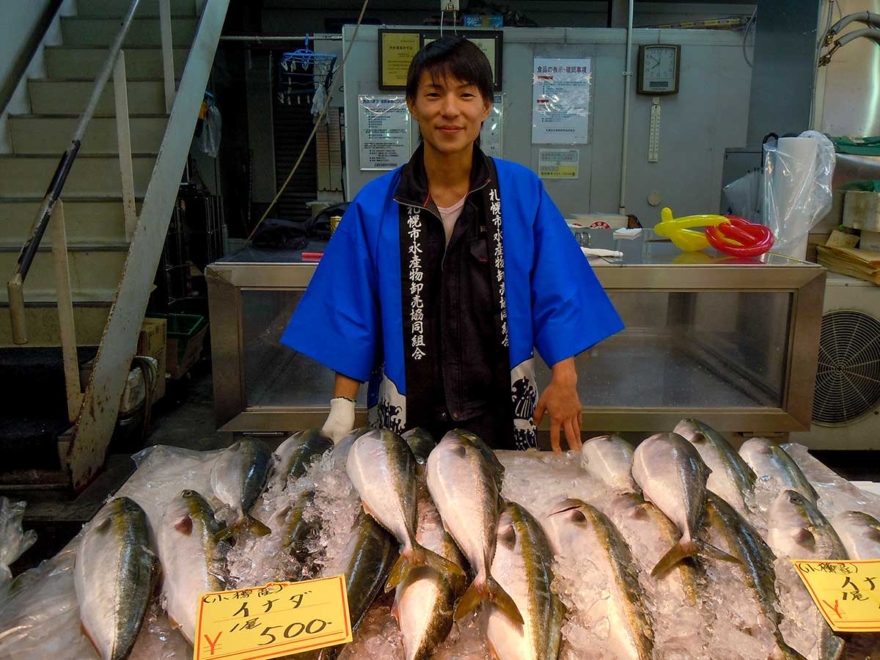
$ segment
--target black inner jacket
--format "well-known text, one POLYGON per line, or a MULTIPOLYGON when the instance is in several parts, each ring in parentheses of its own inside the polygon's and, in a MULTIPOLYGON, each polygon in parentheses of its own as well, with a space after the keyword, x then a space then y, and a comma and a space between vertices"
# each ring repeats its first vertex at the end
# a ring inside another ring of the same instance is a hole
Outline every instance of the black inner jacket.
MULTIPOLYGON (((448 244, 438 209, 429 193, 421 146, 403 169, 395 200, 401 204, 401 238, 405 246, 407 207, 421 209, 422 229, 427 234, 419 240, 425 249, 421 256, 426 288, 421 292, 424 303, 426 357, 431 366, 420 365, 418 374, 432 373, 433 378, 410 379, 411 370, 407 368, 407 428, 426 427, 436 435, 457 427, 472 430, 496 448, 513 448, 513 428, 511 407, 509 353, 498 343, 497 324, 500 308, 492 289, 489 238, 487 234, 488 211, 482 190, 488 186, 497 185, 493 163, 475 146, 469 192, 448 244)), ((405 302, 408 287, 409 255, 402 249, 401 261, 405 302)))

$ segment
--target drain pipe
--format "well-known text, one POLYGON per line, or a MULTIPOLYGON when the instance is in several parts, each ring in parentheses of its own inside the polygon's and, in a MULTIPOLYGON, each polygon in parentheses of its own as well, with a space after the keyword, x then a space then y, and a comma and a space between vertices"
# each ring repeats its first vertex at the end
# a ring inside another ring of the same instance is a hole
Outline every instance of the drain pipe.
POLYGON ((624 79, 624 103, 621 174, 618 215, 627 215, 625 203, 626 193, 628 141, 629 133, 631 94, 632 62, 632 42, 634 11, 634 0, 629 0, 626 46, 625 69, 623 73, 624 79))

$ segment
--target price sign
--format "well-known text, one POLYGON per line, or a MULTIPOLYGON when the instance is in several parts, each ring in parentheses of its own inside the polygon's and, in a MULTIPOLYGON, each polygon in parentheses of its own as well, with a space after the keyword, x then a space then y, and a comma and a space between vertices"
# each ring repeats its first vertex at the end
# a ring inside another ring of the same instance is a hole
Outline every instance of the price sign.
POLYGON ((860 561, 816 561, 792 560, 798 574, 805 584, 816 605, 832 629, 839 632, 880 632, 880 560, 860 561))
POLYGON ((296 583, 270 583, 261 587, 204 593, 199 601, 193 660, 265 660, 353 641, 344 575, 296 583))

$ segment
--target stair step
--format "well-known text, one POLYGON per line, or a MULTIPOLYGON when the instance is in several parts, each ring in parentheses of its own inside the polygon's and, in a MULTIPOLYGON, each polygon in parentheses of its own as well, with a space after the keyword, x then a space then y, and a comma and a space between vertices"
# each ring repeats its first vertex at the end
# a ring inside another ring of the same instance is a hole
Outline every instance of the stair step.
MULTIPOLYGON (((116 17, 124 17, 131 4, 131 0, 76 0, 77 16, 116 17)), ((196 16, 196 5, 194 0, 170 0, 172 16, 196 16)), ((159 0, 141 0, 136 11, 136 17, 159 17, 159 0)))
MULTIPOLYGON (((96 78, 107 58, 107 50, 103 48, 79 48, 64 46, 50 46, 45 49, 45 60, 49 78, 96 78)), ((125 48, 126 71, 128 79, 149 78, 161 78, 164 74, 161 48, 125 48)), ((185 48, 180 48, 173 51, 175 74, 178 79, 182 76, 189 50, 185 48)))
MULTIPOLYGON (((57 167, 59 161, 59 157, 15 156, 0 156, 0 196, 7 196, 44 195, 57 167)), ((119 162, 118 157, 108 156, 79 156, 74 163, 64 189, 65 194, 111 195, 118 194, 121 188, 119 162)), ((133 157, 133 166, 135 195, 144 196, 150 179, 156 156, 150 155, 133 157)))
MULTIPOLYGON (((78 198, 65 194, 63 198, 67 238, 69 245, 92 244, 101 242, 114 243, 125 241, 125 222, 121 197, 95 198, 78 198)), ((16 244, 20 247, 29 236, 42 199, 0 198, 0 217, 3 223, 3 242, 7 245, 16 244)), ((47 231, 41 242, 41 246, 51 246, 51 231, 47 231)))
MULTIPOLYGON (((71 288, 74 299, 112 301, 116 291, 128 253, 128 250, 70 251, 68 255, 71 288)), ((34 259, 24 285, 25 299, 32 299, 39 296, 44 300, 54 300, 55 291, 52 256, 50 252, 38 251, 34 259)), ((19 256, 19 251, 0 251, 0 272, 12 275, 19 256)), ((5 287, 0 287, 0 301, 8 302, 8 293, 5 287)))
MULTIPOLYGON (((79 117, 60 117, 29 115, 9 116, 9 129, 12 140, 13 152, 17 154, 31 154, 62 153, 67 148, 79 122, 79 117)), ((167 117, 163 115, 130 117, 131 148, 134 153, 158 153, 167 125, 167 117)), ((118 153, 117 128, 115 118, 100 117, 92 119, 88 127, 80 150, 80 154, 107 154, 118 153)))
MULTIPOLYGON (((33 302, 25 284, 25 315, 28 332, 28 347, 51 347, 60 345, 60 336, 57 307, 52 302, 33 302)), ((110 308, 110 302, 99 303, 74 303, 74 318, 78 345, 82 346, 99 344, 102 338, 110 308)), ((8 304, 2 304, 0 308, 0 347, 13 347, 10 319, 8 304)))
MULTIPOLYGON (((0 348, 0 372, 5 382, 15 386, 6 388, 0 404, 0 453, 3 457, 3 470, 36 468, 57 469, 61 467, 58 459, 57 436, 64 433, 70 425, 67 418, 66 395, 61 347, 27 347, 0 348)), ((77 349, 79 364, 83 364, 97 355, 97 346, 84 346, 77 349)))
MULTIPOLYGON (((110 47, 115 39, 120 28, 120 20, 116 18, 95 18, 61 17, 63 41, 67 46, 95 46, 110 47)), ((135 18, 132 22, 123 46, 161 46, 160 24, 158 18, 135 18)), ((198 18, 176 18, 172 20, 172 44, 176 47, 189 47, 196 33, 198 18)))
MULTIPOLYGON (((28 83, 32 113, 40 115, 79 115, 85 110, 94 86, 94 80, 62 80, 30 79, 28 83)), ((131 81, 127 83, 129 110, 130 115, 145 114, 165 114, 164 85, 163 80, 131 81)), ((96 116, 115 116, 114 86, 112 82, 108 82, 99 100, 96 110, 96 116)))

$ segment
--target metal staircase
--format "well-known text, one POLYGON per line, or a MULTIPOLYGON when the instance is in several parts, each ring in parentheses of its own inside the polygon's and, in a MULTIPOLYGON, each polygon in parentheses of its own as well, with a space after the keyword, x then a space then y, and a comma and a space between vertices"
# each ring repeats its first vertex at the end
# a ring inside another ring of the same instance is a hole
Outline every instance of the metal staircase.
POLYGON ((0 265, 10 278, 0 317, 0 373, 16 391, 0 408, 0 487, 45 484, 83 488, 103 465, 189 148, 229 0, 77 0, 77 16, 61 17, 63 45, 45 48, 48 78, 27 81, 31 113, 7 118, 13 153, 0 155, 0 265), (85 392, 80 389, 78 363, 97 352, 97 359, 85 392), (8 437, 3 437, 3 425, 14 429, 8 437), (42 409, 50 414, 46 420, 37 419, 42 409))

